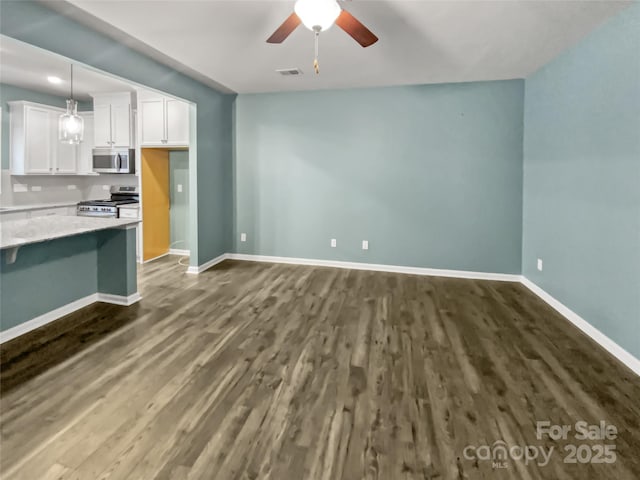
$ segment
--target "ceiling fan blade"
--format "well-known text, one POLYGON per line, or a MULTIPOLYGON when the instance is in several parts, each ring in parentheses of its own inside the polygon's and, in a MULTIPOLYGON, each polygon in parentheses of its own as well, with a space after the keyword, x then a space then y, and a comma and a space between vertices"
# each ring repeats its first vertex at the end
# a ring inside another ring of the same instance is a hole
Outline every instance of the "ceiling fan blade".
POLYGON ((363 47, 367 47, 378 41, 378 37, 374 34, 351 14, 345 10, 342 10, 335 23, 354 39, 363 47))
POLYGON ((294 11, 267 40, 267 43, 274 43, 278 44, 283 42, 300 24, 302 22, 294 11))

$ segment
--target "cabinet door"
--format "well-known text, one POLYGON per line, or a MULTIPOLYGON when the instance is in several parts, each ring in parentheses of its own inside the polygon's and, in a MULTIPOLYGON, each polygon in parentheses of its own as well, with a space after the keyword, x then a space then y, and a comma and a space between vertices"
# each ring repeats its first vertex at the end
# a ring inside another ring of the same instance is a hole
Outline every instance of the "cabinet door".
POLYGON ((54 173, 59 174, 77 174, 77 145, 70 144, 61 142, 56 139, 55 158, 54 165, 54 173))
POLYGON ((178 100, 170 99, 166 99, 166 119, 167 129, 166 144, 173 145, 188 146, 189 142, 189 104, 178 100))
POLYGON ((164 107, 164 102, 162 98, 156 99, 140 100, 140 126, 141 130, 140 135, 140 146, 154 146, 163 145, 165 140, 164 107))
POLYGON ((60 114, 56 112, 51 112, 50 116, 51 134, 53 150, 52 154, 53 158, 52 164, 53 168, 53 173, 58 174, 77 174, 77 145, 61 142, 58 138, 58 122, 60 114))
POLYGON ((53 129, 51 123, 51 111, 35 107, 27 106, 25 109, 25 173, 30 174, 36 174, 51 173, 53 168, 52 161, 53 152, 52 135, 53 129))
POLYGON ((106 147, 108 148, 112 146, 111 129, 111 106, 108 104, 94 104, 94 145, 97 147, 106 147))
POLYGON ((130 104, 111 104, 111 123, 112 141, 114 147, 130 147, 131 128, 130 121, 130 104))
POLYGON ((80 113, 84 120, 84 129, 83 142, 77 146, 77 170, 79 174, 83 174, 92 173, 92 162, 94 135, 94 115, 90 113, 80 113))

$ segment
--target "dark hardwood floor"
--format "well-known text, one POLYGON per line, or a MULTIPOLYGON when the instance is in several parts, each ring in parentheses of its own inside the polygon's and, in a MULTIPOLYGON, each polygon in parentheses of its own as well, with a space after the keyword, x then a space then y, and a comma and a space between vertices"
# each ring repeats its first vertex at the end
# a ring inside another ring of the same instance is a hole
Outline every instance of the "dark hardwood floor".
POLYGON ((141 303, 128 308, 98 304, 73 314, 40 331, 2 346, 2 371, 0 475, 3 479, 172 479, 292 479, 635 479, 640 478, 640 379, 520 284, 325 268, 227 261, 197 276, 187 275, 172 256, 140 267, 141 303), (604 421, 618 428, 616 440, 576 441, 571 431, 567 440, 536 439, 536 421, 573 425, 582 419, 592 425, 604 421), (481 445, 493 446, 501 440, 509 447, 555 448, 547 465, 508 458, 504 464, 483 460, 481 445), (564 463, 566 444, 591 445, 614 444, 617 457, 614 463, 564 463), (475 453, 476 459, 466 459, 465 452, 475 453))

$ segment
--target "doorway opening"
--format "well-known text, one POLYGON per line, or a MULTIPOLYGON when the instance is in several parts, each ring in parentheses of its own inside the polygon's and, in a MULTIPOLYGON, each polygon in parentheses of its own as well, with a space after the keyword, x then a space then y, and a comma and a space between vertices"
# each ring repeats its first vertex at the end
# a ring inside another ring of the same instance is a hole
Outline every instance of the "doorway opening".
POLYGON ((189 194, 190 190, 189 179, 189 150, 185 148, 177 149, 155 148, 141 148, 142 238, 142 261, 146 262, 170 254, 186 257, 190 256, 189 227, 189 194))

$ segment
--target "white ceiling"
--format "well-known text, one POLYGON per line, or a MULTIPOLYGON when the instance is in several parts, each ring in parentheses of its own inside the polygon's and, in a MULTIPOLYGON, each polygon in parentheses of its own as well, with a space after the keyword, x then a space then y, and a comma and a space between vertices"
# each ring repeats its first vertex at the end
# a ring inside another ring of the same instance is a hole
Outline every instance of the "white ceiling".
POLYGON ((281 45, 266 44, 265 40, 293 10, 294 1, 144 0, 69 0, 62 9, 81 21, 127 41, 131 45, 210 84, 221 85, 240 93, 472 81, 525 78, 582 38, 607 18, 629 5, 631 1, 563 1, 559 0, 529 1, 518 0, 426 1, 357 0, 340 3, 380 38, 377 44, 364 49, 336 26, 320 35, 320 76, 313 73, 313 34, 301 26, 281 45), (305 74, 299 77, 281 77, 274 69, 300 67, 305 74))
MULTIPOLYGON (((0 83, 13 85, 32 90, 63 97, 68 97, 70 93, 70 61, 63 57, 5 36, 0 36, 0 83), (47 76, 56 76, 63 80, 60 84, 52 84, 47 80, 47 76)), ((98 72, 74 64, 74 98, 81 101, 87 101, 91 99, 89 93, 97 93, 134 91, 133 85, 98 72)))

